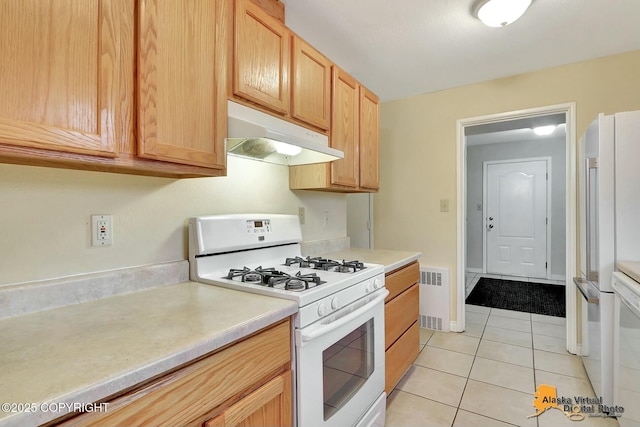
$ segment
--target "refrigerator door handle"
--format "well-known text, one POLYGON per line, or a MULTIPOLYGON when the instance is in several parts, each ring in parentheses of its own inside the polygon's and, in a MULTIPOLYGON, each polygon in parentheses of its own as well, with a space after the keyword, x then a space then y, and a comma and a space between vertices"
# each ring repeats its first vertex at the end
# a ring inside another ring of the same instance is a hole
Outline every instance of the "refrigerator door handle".
POLYGON ((591 230, 592 223, 591 212, 591 177, 592 171, 598 168, 598 157, 585 158, 586 165, 585 170, 586 175, 585 178, 586 189, 585 194, 585 223, 586 240, 585 244, 586 252, 586 271, 587 279, 592 281, 599 282, 599 271, 592 271, 591 258, 591 251, 592 247, 591 242, 592 237, 591 230))
POLYGON ((586 301, 591 304, 599 304, 599 297, 598 292, 593 290, 593 285, 591 285, 589 281, 578 277, 574 277, 573 281, 577 288, 580 292, 586 301))

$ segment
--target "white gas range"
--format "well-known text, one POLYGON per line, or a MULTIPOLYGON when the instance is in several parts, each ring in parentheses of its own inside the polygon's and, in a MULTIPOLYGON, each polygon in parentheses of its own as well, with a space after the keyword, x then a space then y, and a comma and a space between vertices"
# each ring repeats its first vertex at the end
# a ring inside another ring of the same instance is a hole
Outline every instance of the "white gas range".
POLYGON ((295 316, 296 421, 298 426, 383 426, 385 413, 384 372, 384 300, 388 292, 384 286, 384 266, 353 260, 331 260, 318 257, 302 257, 300 244, 302 237, 298 217, 294 215, 256 214, 237 214, 190 218, 189 223, 189 255, 191 280, 223 287, 296 301, 300 310, 295 316), (317 399, 321 391, 324 399, 317 399))

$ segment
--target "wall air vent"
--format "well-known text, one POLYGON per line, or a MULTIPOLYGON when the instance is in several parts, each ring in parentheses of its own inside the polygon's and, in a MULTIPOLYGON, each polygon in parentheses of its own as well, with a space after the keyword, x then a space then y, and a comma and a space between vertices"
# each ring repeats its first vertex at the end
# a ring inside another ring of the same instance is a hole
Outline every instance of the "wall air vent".
POLYGON ((449 311, 450 303, 449 272, 448 268, 427 267, 425 266, 420 268, 420 300, 419 317, 420 327, 435 330, 448 332, 450 329, 450 316, 449 311))

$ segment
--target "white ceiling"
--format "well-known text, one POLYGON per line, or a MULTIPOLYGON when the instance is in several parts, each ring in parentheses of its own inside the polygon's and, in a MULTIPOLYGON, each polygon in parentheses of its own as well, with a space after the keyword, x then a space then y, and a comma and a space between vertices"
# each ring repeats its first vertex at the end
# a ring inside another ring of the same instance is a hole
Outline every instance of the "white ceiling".
POLYGON ((471 15, 477 0, 281 0, 285 5, 286 25, 377 94, 383 102, 463 85, 532 71, 633 50, 640 49, 640 0, 534 0, 525 15, 513 24, 502 28, 488 28, 471 15))

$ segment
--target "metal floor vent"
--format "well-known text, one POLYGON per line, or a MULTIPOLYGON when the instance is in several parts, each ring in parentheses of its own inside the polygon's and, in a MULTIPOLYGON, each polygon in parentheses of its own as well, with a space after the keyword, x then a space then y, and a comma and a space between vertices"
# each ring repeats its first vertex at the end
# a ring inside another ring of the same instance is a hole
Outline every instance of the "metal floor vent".
POLYGON ((450 331, 450 321, 449 308, 450 304, 449 277, 449 270, 445 268, 427 267, 420 267, 420 308, 419 317, 420 327, 430 329, 441 331, 450 331))

